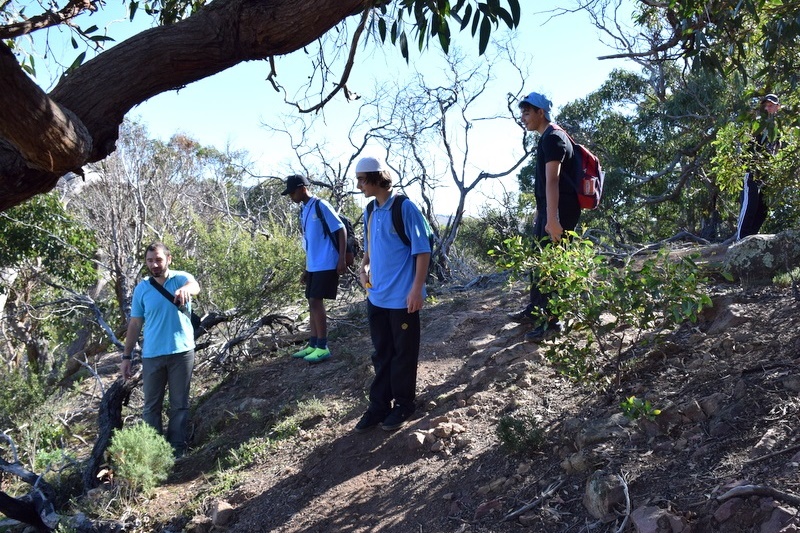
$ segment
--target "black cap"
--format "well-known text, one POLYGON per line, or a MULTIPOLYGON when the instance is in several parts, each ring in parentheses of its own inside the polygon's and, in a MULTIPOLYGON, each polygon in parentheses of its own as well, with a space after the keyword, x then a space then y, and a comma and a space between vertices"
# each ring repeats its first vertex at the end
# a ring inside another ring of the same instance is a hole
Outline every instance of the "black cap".
POLYGON ((286 182, 286 189, 280 194, 285 195, 290 194, 300 187, 303 186, 308 187, 310 184, 309 179, 305 177, 300 175, 292 175, 287 177, 286 182))

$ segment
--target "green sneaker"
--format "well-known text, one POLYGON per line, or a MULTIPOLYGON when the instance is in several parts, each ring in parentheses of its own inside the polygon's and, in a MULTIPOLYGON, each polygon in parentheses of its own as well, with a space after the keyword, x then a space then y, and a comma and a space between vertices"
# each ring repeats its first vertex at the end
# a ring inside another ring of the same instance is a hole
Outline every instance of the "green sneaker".
POLYGON ((318 363, 323 361, 331 357, 331 353, 329 349, 316 348, 316 349, 304 357, 304 360, 310 363, 318 363))
POLYGON ((316 350, 316 347, 311 346, 307 346, 307 347, 299 351, 292 354, 293 359, 294 358, 304 358, 316 350))

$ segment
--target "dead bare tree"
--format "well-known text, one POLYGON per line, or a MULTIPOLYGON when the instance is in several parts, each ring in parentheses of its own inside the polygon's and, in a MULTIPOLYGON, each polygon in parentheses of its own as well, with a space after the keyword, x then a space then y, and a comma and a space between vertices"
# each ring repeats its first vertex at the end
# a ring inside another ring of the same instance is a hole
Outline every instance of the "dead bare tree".
POLYGON ((365 131, 356 146, 362 146, 368 142, 377 143, 385 149, 388 163, 399 177, 398 189, 418 192, 422 200, 424 213, 431 222, 437 237, 433 258, 440 277, 448 277, 450 251, 455 241, 466 210, 467 198, 481 183, 509 176, 519 168, 531 153, 531 146, 526 141, 525 130, 516 121, 518 99, 524 88, 526 76, 511 42, 498 45, 497 52, 479 63, 470 64, 458 50, 452 50, 444 57, 443 84, 434 85, 420 74, 409 84, 381 90, 378 95, 363 105, 364 109, 352 131, 365 131), (497 150, 497 146, 477 146, 473 144, 477 129, 484 125, 498 123, 519 133, 519 147, 502 147, 519 156, 501 169, 482 169, 475 159, 483 159, 486 150, 497 150), (516 74, 516 89, 500 101, 490 89, 495 70, 501 66, 512 69, 516 74), (441 191, 446 184, 455 187, 458 196, 455 210, 447 215, 446 224, 439 223, 440 208, 435 199, 437 191, 441 191), (494 112, 477 112, 481 104, 495 99, 494 112))

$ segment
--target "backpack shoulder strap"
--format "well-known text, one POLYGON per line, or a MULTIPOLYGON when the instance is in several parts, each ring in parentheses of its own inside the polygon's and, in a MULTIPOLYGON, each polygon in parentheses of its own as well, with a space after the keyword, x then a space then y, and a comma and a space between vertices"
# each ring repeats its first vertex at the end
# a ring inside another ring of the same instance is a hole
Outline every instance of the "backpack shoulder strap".
POLYGON ((408 198, 404 195, 399 194, 396 195, 391 209, 392 211, 392 217, 393 225, 398 236, 405 245, 411 247, 411 242, 405 231, 402 210, 402 205, 408 198))
POLYGON ((174 300, 174 296, 168 291, 151 276, 149 279, 150 284, 157 289, 160 294, 161 294, 168 300, 175 305, 178 306, 178 305, 174 300))
POLYGON ((322 208, 321 207, 319 198, 315 198, 315 205, 314 205, 318 219, 320 220, 322 225, 324 234, 333 241, 335 240, 329 226, 326 221, 322 212, 322 208))

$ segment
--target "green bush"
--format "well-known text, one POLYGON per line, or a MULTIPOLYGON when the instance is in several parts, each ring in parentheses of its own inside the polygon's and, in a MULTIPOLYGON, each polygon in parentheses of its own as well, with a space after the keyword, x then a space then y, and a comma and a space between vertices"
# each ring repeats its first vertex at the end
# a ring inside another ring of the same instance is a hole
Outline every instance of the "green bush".
POLYGON ((501 443, 513 453, 532 453, 540 449, 545 442, 544 432, 543 432, 534 416, 529 414, 522 414, 516 417, 510 415, 501 417, 496 428, 496 433, 501 443))
POLYGON ((172 448, 169 443, 150 426, 141 422, 133 426, 116 431, 108 448, 108 452, 116 477, 124 480, 130 485, 131 489, 148 493, 160 483, 165 481, 175 461, 172 448))
POLYGON ((47 392, 45 388, 45 377, 32 373, 27 372, 20 368, 16 368, 0 375, 0 423, 4 427, 15 426, 28 418, 30 413, 38 409, 47 400, 47 392))
POLYGON ((283 225, 273 221, 265 231, 250 232, 231 221, 218 220, 211 223, 197 220, 195 224, 197 240, 197 251, 192 259, 180 264, 200 281, 202 288, 199 298, 202 305, 209 304, 213 308, 225 310, 236 308, 244 315, 254 317, 277 310, 303 296, 298 282, 305 263, 299 234, 293 234, 283 225))
POLYGON ((671 258, 668 250, 661 250, 654 256, 642 259, 632 256, 617 264, 597 252, 593 242, 570 232, 570 237, 559 244, 542 248, 533 254, 519 236, 506 240, 503 246, 493 251, 499 266, 511 269, 520 277, 535 271, 542 293, 550 295, 549 310, 562 320, 564 334, 559 342, 544 345, 546 357, 564 374, 577 381, 592 382, 602 375, 600 370, 610 355, 616 355, 617 382, 620 378, 622 350, 626 344, 640 340, 645 331, 661 331, 687 321, 695 322, 701 309, 711 306, 711 300, 704 290, 707 280, 690 257, 671 258))

